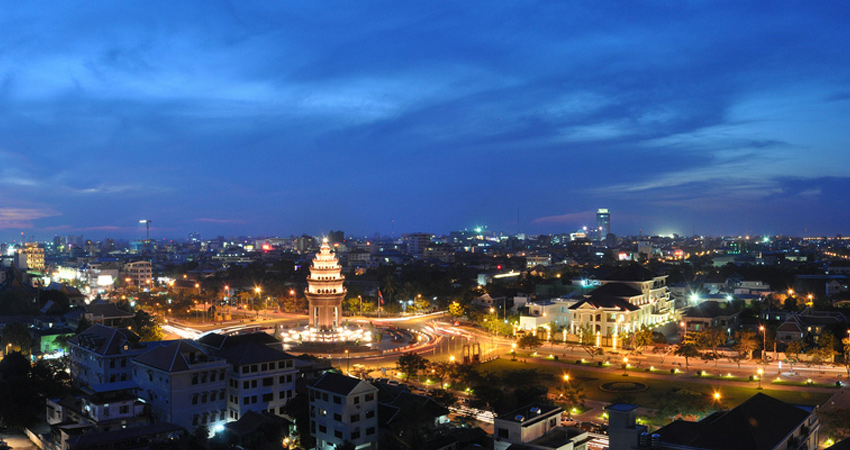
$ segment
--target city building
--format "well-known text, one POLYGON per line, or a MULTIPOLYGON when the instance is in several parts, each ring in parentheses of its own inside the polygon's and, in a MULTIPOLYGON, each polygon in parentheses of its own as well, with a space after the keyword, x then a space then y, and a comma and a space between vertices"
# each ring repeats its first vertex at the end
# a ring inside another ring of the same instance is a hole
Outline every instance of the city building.
POLYGON ((142 260, 130 262, 123 265, 122 275, 126 284, 138 287, 150 287, 152 280, 152 267, 150 261, 142 260))
POLYGON ((284 352, 253 342, 240 345, 227 347, 216 353, 218 357, 224 358, 230 366, 227 375, 227 419, 238 420, 250 411, 259 412, 265 411, 283 417, 285 404, 294 397, 297 374, 294 357, 284 352))
POLYGON ((571 306, 570 333, 577 334, 586 327, 590 327, 592 331, 606 338, 613 338, 633 332, 643 326, 653 326, 677 318, 666 282, 667 275, 658 276, 639 264, 633 263, 626 267, 616 271, 599 280, 600 286, 586 295, 584 299, 571 306))
POLYGON ((347 442, 353 444, 357 450, 378 448, 377 388, 364 381, 332 372, 327 372, 308 389, 310 413, 310 433, 316 440, 316 449, 321 450, 332 450, 347 442))
POLYGON ((682 420, 677 420, 649 434, 643 426, 636 425, 633 411, 618 411, 614 405, 605 409, 609 414, 609 449, 614 450, 649 449, 656 450, 679 450, 683 449, 704 450, 815 450, 818 446, 819 422, 815 407, 789 404, 759 392, 733 409, 714 413, 697 422, 682 420))
POLYGON ((583 450, 591 440, 589 433, 578 429, 563 427, 561 421, 563 409, 556 406, 539 403, 533 403, 507 413, 498 415, 494 421, 493 450, 504 450, 517 448, 546 450, 550 449, 567 450, 583 450))
POLYGON ((331 330, 339 328, 342 311, 342 302, 345 296, 344 278, 341 274, 341 268, 336 257, 331 251, 328 241, 324 239, 319 252, 315 256, 310 271, 310 275, 307 279, 308 286, 305 292, 309 305, 309 326, 322 330, 331 330))
POLYGON ((26 255, 26 266, 22 267, 42 273, 45 271, 45 250, 38 242, 29 242, 24 244, 23 248, 19 250, 19 253, 26 255))
POLYGON ((407 253, 416 257, 422 256, 426 249, 430 246, 432 234, 427 233, 408 233, 401 236, 407 247, 407 253))
POLYGON ((115 382, 127 381, 132 379, 132 359, 147 350, 146 344, 141 342, 139 336, 127 329, 120 329, 96 324, 69 340, 69 362, 72 379, 76 385, 96 385, 115 382))
POLYGON ((680 333, 693 332, 698 332, 708 328, 718 328, 729 334, 738 329, 739 323, 740 309, 736 307, 732 302, 709 300, 687 308, 682 311, 679 330, 680 333))
POLYGON ((597 237, 597 241, 603 241, 607 237, 610 232, 610 211, 606 208, 599 208, 596 213, 597 237))
POLYGON ((138 394, 143 400, 151 405, 151 411, 158 421, 174 423, 191 431, 203 425, 213 429, 227 422, 228 399, 227 394, 228 380, 227 373, 230 367, 225 359, 212 356, 197 344, 187 340, 177 340, 155 348, 133 359, 133 379, 138 386, 138 394))

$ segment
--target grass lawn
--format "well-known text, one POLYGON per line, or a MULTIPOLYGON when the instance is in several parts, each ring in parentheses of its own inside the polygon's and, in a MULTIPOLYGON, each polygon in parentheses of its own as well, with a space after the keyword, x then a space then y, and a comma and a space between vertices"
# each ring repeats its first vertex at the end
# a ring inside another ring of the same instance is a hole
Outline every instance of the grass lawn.
POLYGON ((534 364, 532 358, 526 358, 532 362, 524 363, 503 358, 482 364, 479 370, 486 373, 493 373, 499 375, 505 371, 534 369, 543 374, 551 375, 547 384, 552 393, 563 384, 563 375, 569 374, 570 383, 580 383, 584 390, 587 399, 606 402, 625 401, 652 408, 655 403, 655 398, 676 389, 685 389, 712 395, 716 392, 720 394, 722 406, 730 408, 736 406, 756 393, 761 392, 788 403, 818 405, 826 401, 832 395, 827 393, 812 392, 803 386, 798 390, 791 391, 771 389, 771 383, 766 380, 762 391, 757 390, 758 382, 752 381, 752 387, 730 386, 723 382, 726 377, 715 377, 705 376, 701 383, 699 377, 685 374, 670 375, 664 379, 643 378, 638 370, 629 370, 629 377, 623 376, 623 369, 613 366, 604 371, 588 370, 574 363, 565 364, 561 367, 534 364), (598 388, 601 384, 614 382, 640 382, 650 387, 646 391, 625 394, 605 392, 598 388))

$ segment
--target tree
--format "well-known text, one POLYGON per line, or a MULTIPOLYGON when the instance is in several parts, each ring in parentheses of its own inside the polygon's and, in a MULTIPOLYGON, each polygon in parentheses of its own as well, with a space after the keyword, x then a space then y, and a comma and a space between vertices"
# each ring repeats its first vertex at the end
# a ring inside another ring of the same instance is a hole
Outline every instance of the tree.
POLYGON ((836 338, 830 331, 824 330, 818 338, 818 347, 814 350, 813 354, 815 358, 815 362, 818 364, 825 362, 831 362, 835 354, 836 338))
POLYGON ((521 337, 517 342, 518 347, 531 350, 538 348, 542 345, 541 339, 534 335, 529 333, 521 337))
POLYGON ((455 301, 450 304, 448 308, 448 311, 451 316, 455 318, 460 318, 465 314, 466 310, 465 306, 464 306, 459 303, 455 301))
POLYGON ((655 395, 655 409, 657 417, 666 419, 671 418, 691 416, 695 416, 699 418, 714 410, 718 405, 713 402, 709 395, 685 389, 674 389, 669 392, 655 395))
POLYGON ((789 359, 790 366, 793 372, 793 365, 796 360, 798 360, 800 355, 805 353, 806 350, 804 342, 800 340, 794 340, 789 343, 786 349, 785 353, 793 358, 789 359))
POLYGON ((819 417, 820 424, 822 428, 821 435, 825 435, 837 441, 841 440, 850 434, 850 410, 843 408, 835 409, 820 409, 817 413, 819 417))
POLYGON ((685 342, 679 346, 679 348, 673 353, 677 356, 685 357, 686 366, 686 370, 690 369, 689 368, 689 358, 696 357, 700 355, 698 348, 692 343, 685 342))
POLYGON ((386 294, 387 298, 390 303, 392 302, 393 294, 398 290, 395 278, 391 273, 387 274, 383 281, 383 294, 386 294))
POLYGON ((756 334, 754 330, 745 329, 735 332, 735 349, 739 352, 747 354, 751 360, 753 352, 759 347, 759 342, 756 338, 756 334))
POLYGON ((563 398, 566 403, 571 407, 583 406, 586 398, 586 395, 582 386, 578 383, 567 382, 562 386, 563 398))
POLYGON ((428 366, 428 360, 413 352, 406 352, 398 358, 396 365, 399 371, 406 374, 406 378, 409 380, 411 375, 418 375, 419 371, 428 366))
POLYGON ((653 345, 653 330, 643 325, 640 329, 636 330, 633 335, 632 344, 635 350, 635 352, 639 354, 643 348, 648 346, 653 345))
POLYGON ((2 330, 2 340, 0 340, 4 349, 9 350, 9 344, 11 344, 11 350, 21 352, 27 354, 31 352, 33 339, 28 325, 20 322, 13 322, 6 325, 2 330))
POLYGON ((718 328, 706 328, 701 331, 695 333, 693 337, 695 346, 699 349, 708 351, 707 358, 705 359, 717 359, 717 348, 724 344, 725 344, 727 336, 723 330, 718 328))
POLYGON ((579 346, 587 352, 591 359, 595 356, 603 354, 603 350, 596 345, 596 337, 590 324, 586 324, 579 329, 579 346))
POLYGON ((842 339, 843 349, 843 364, 847 371, 847 376, 850 380, 850 336, 849 336, 842 339))
POLYGON ((454 393, 447 390, 441 389, 434 389, 429 394, 432 398, 440 404, 448 408, 455 405, 458 399, 454 393))

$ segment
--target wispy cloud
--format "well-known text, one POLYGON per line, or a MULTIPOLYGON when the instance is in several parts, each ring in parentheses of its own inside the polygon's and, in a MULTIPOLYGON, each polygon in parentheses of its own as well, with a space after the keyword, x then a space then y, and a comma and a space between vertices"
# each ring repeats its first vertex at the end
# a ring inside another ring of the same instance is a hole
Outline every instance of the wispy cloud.
POLYGON ((35 221, 42 218, 59 215, 59 213, 46 209, 0 207, 0 228, 10 229, 19 228, 32 228, 35 221))

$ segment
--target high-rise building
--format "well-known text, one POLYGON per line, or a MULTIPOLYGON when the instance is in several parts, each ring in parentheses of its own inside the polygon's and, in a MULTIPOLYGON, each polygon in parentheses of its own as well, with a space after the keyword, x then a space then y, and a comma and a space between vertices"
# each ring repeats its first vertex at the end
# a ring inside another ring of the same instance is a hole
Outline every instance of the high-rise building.
POLYGON ((338 263, 338 258, 332 253, 327 239, 324 239, 319 252, 315 255, 310 270, 310 275, 307 279, 308 286, 305 294, 309 303, 309 320, 310 326, 322 330, 332 330, 339 327, 342 313, 342 302, 347 291, 343 285, 344 278, 341 274, 341 267, 338 263))
POLYGON ((608 208, 598 208, 596 215, 598 239, 600 241, 604 240, 610 232, 610 214, 608 208))

